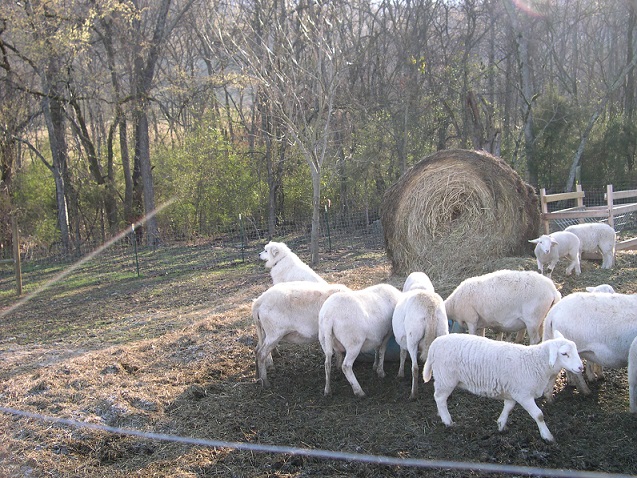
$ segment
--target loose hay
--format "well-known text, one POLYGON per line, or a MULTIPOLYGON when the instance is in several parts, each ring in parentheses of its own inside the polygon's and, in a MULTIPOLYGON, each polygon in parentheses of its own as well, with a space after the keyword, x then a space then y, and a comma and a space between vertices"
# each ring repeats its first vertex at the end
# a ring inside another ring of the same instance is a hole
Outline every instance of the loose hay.
POLYGON ((540 227, 540 215, 539 200, 534 188, 523 181, 516 172, 502 160, 485 152, 462 150, 443 150, 427 157, 408 170, 384 195, 381 219, 385 236, 386 251, 391 262, 394 274, 407 274, 416 270, 424 271, 435 278, 451 275, 465 276, 481 271, 484 262, 505 256, 528 255, 530 250, 527 240, 537 237, 540 227))

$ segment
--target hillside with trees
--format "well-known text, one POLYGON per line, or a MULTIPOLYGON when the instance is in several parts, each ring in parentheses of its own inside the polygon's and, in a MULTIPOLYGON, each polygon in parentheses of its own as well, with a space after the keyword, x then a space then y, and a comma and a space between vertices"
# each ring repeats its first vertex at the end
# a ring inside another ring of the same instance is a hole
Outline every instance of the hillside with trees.
POLYGON ((346 226, 359 216, 366 227, 378 219, 383 192, 413 164, 434 151, 449 148, 483 149, 502 157, 530 184, 555 192, 571 190, 577 181, 588 187, 634 185, 637 132, 634 66, 637 61, 637 2, 499 0, 333 1, 284 0, 222 1, 185 0, 38 0, 0 4, 0 231, 5 251, 10 251, 12 217, 17 218, 23 238, 36 247, 49 248, 55 243, 68 253, 84 242, 101 243, 146 218, 136 230, 139 241, 152 246, 163 240, 208 237, 236 225, 239 214, 261 237, 274 237, 292 223, 310 229, 312 261, 317 262, 321 214, 328 208, 346 226))

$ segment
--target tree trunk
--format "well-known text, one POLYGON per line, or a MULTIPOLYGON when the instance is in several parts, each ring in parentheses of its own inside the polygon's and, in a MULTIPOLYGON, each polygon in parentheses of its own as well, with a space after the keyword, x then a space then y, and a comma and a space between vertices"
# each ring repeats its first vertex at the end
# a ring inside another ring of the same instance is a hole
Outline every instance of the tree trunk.
POLYGON ((49 140, 52 156, 53 173, 56 191, 57 220, 60 231, 60 238, 63 251, 66 253, 70 252, 70 232, 68 212, 67 195, 65 180, 65 171, 67 167, 67 145, 65 135, 65 123, 61 105, 54 95, 55 89, 52 85, 44 84, 44 91, 50 94, 43 97, 42 104, 49 140))
POLYGON ((315 266, 318 264, 320 259, 319 254, 320 217, 321 207, 320 201, 321 187, 321 171, 319 166, 311 169, 312 185, 313 189, 312 196, 312 219, 310 248, 311 250, 311 264, 315 266))

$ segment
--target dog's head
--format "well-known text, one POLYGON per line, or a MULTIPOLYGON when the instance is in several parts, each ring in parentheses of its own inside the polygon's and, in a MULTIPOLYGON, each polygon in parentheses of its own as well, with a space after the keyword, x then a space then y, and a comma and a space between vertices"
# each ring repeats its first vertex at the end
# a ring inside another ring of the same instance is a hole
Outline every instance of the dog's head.
POLYGON ((261 260, 266 261, 265 266, 268 268, 272 268, 280 259, 284 257, 287 247, 285 244, 272 241, 265 245, 264 250, 260 252, 259 256, 261 260))

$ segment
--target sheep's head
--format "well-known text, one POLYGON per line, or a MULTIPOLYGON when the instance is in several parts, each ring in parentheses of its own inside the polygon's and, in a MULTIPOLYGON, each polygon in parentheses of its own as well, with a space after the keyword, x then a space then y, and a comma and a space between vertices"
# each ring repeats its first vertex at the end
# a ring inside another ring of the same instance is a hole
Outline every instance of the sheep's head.
POLYGON ((528 241, 531 243, 536 244, 536 252, 538 249, 545 254, 549 254, 553 246, 558 244, 554 238, 549 235, 543 235, 538 238, 528 241))
POLYGON ((549 341, 549 366, 557 368, 563 368, 573 373, 579 373, 583 372, 584 368, 576 347, 575 343, 569 340, 564 338, 562 334, 558 331, 554 331, 554 339, 549 341))

